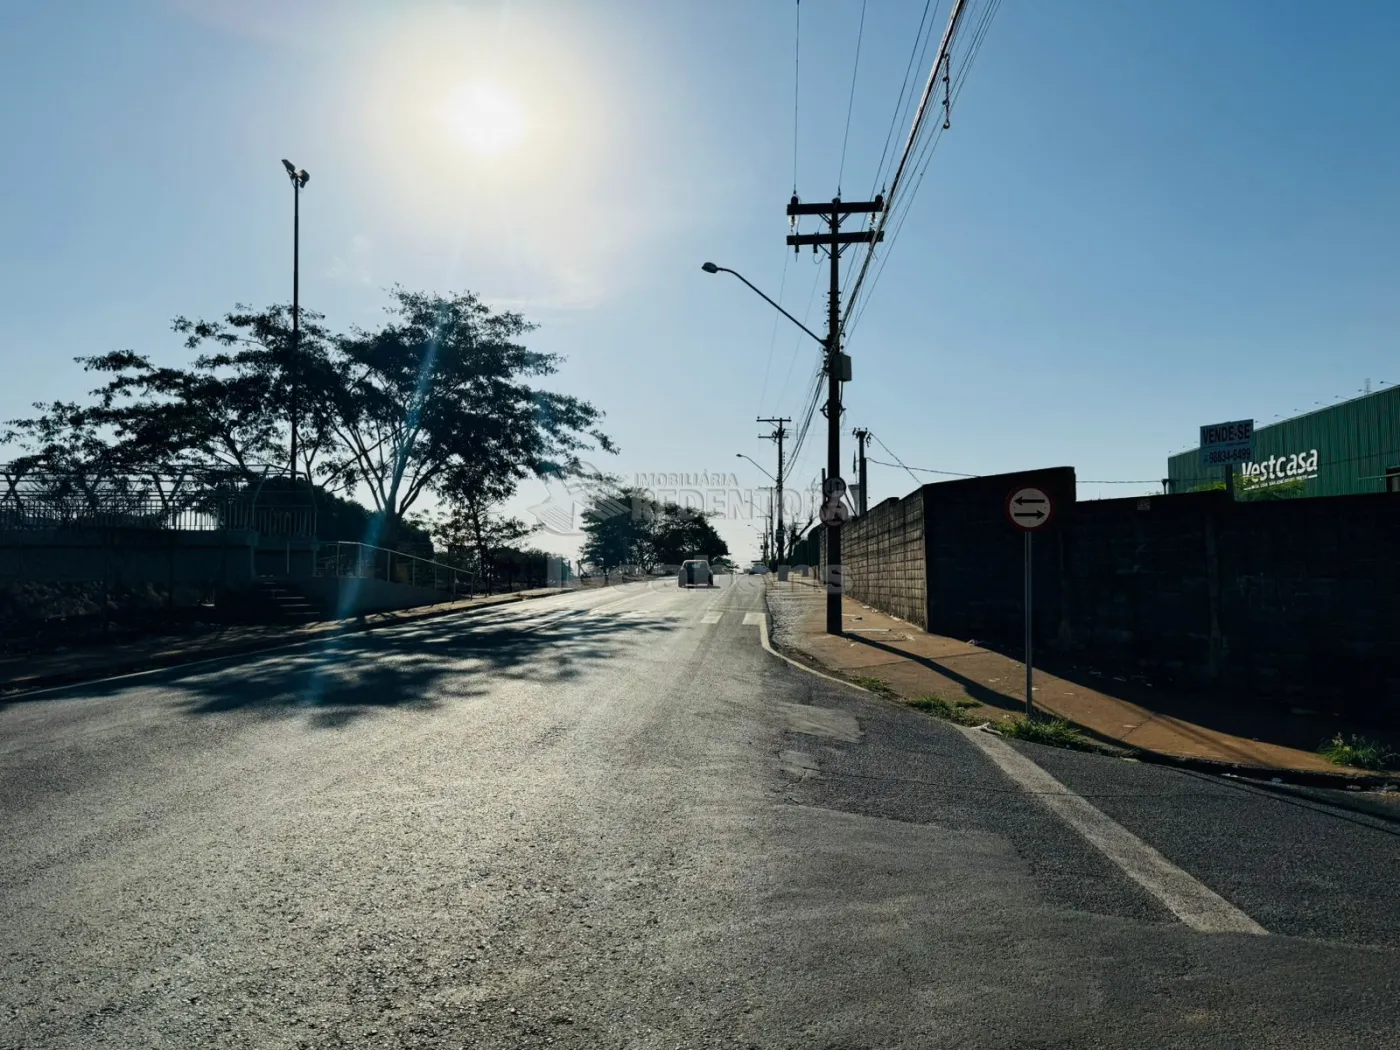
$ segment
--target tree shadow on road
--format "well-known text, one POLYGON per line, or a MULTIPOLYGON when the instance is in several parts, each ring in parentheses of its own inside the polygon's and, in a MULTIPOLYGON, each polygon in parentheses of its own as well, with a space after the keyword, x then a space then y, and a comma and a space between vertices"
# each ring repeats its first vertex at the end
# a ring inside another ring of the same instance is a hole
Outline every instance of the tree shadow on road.
POLYGON ((430 712, 457 701, 483 696, 504 680, 556 685, 574 680, 607 661, 620 658, 679 625, 666 617, 586 615, 582 610, 531 617, 450 617, 326 638, 280 652, 237 657, 195 670, 172 669, 137 679, 74 689, 66 695, 113 696, 136 689, 165 688, 181 694, 171 707, 188 716, 210 716, 242 711, 274 718, 302 718, 315 728, 338 728, 372 714, 393 709, 430 712))

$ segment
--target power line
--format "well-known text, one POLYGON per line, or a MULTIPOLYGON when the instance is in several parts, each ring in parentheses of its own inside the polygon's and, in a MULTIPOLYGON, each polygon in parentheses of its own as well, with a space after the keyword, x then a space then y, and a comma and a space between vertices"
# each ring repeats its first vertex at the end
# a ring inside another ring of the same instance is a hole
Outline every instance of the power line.
POLYGON ((890 455, 895 459, 897 464, 905 470, 917 483, 921 483, 920 479, 916 476, 910 468, 902 462, 899 458, 877 435, 872 432, 868 436, 876 442, 890 455))
MULTIPOLYGON (((921 145, 913 167, 917 173, 912 188, 890 211, 897 207, 900 213, 894 220, 894 229, 887 239, 876 270, 866 291, 865 299, 857 309, 848 314, 849 322, 843 330, 843 335, 849 336, 863 316, 866 304, 871 297, 910 211, 944 130, 940 125, 932 136, 921 145)), ((968 73, 981 48, 992 21, 1000 6, 1001 0, 990 0, 982 8, 959 69, 959 74, 951 89, 951 102, 956 102, 968 73)), ((871 261, 873 250, 867 257, 867 267, 871 261)), ((858 281, 853 296, 860 290, 858 281)), ((864 278, 866 266, 860 275, 864 278)))
POLYGON ((932 6, 932 0, 926 0, 898 96, 881 155, 876 171, 876 177, 870 192, 872 198, 878 188, 881 175, 884 171, 885 164, 895 128, 906 108, 905 95, 924 34, 924 27, 932 6))
POLYGON ((848 103, 848 110, 843 137, 843 143, 837 181, 837 197, 841 195, 841 185, 844 173, 844 162, 846 156, 856 83, 858 72, 864 21, 866 12, 866 0, 862 0, 862 3, 848 103))
MULTIPOLYGON (((907 466, 901 462, 889 463, 868 457, 867 462, 893 467, 900 467, 911 473, 915 472, 963 478, 970 478, 983 477, 983 475, 907 466)), ((1143 484, 1160 485, 1162 479, 1077 479, 1077 484, 1085 485, 1094 484, 1143 484)))
MULTIPOLYGON (((935 470, 927 468, 915 468, 907 466, 901 462, 895 463, 890 463, 867 457, 867 462, 885 466, 902 468, 913 475, 915 471, 922 473, 967 478, 978 477, 979 475, 948 471, 935 470)), ((915 477, 916 482, 921 480, 915 477)))
MULTIPOLYGON (((938 52, 921 97, 899 162, 895 169, 886 197, 886 206, 875 226, 876 234, 874 240, 881 239, 892 207, 897 198, 897 194, 909 159, 921 132, 929 101, 937 84, 939 71, 946 59, 948 48, 966 4, 966 0, 954 0, 948 23, 941 41, 938 52)), ((874 254, 873 250, 867 252, 859 274, 849 296, 846 317, 850 318, 850 308, 858 295, 874 254)))
MULTIPOLYGON (((759 405, 759 410, 761 411, 766 392, 767 383, 770 375, 778 328, 778 321, 781 315, 774 311, 773 325, 770 337, 770 346, 768 351, 759 405)), ((778 303, 782 302, 789 262, 788 256, 785 251, 783 269, 777 299, 778 303)))

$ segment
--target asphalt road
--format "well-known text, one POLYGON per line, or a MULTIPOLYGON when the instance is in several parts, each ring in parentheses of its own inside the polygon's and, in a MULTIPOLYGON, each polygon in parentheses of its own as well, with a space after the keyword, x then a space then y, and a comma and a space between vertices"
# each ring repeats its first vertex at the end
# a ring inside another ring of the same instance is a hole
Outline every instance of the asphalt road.
POLYGON ((0 706, 0 1047, 1123 1047, 1400 1047, 1400 820, 1322 794, 1274 791, 1113 759, 1018 746, 1045 774, 1266 933, 1201 933, 990 758, 965 731, 796 670, 760 648, 761 583, 742 577, 712 591, 636 584, 432 620, 282 652, 69 689, 0 706))

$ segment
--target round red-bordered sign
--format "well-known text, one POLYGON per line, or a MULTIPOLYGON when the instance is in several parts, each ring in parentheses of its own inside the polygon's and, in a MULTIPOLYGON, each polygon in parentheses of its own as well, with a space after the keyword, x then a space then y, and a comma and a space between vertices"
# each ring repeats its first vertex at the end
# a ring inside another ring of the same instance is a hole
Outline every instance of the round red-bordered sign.
POLYGON ((1027 532, 1038 531, 1052 520, 1054 512, 1053 500, 1045 490, 1032 486, 1024 486, 1010 492, 1006 500, 1005 509, 1008 520, 1016 527, 1027 532))

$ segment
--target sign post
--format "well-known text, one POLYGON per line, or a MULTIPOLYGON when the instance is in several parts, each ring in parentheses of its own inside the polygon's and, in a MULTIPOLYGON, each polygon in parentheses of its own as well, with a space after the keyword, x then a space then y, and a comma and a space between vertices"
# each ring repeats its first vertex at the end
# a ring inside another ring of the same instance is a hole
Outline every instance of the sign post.
POLYGON ((1033 606, 1032 537, 1034 532, 1044 528, 1052 519, 1054 512, 1053 502, 1048 493, 1039 488, 1027 486, 1012 491, 1007 497, 1005 509, 1009 521, 1024 533, 1024 637, 1025 701, 1027 718, 1034 718, 1033 684, 1032 611, 1033 606))
POLYGON ((1254 420, 1248 419, 1210 425, 1200 426, 1200 465, 1207 470, 1218 467, 1223 467, 1226 490, 1232 497, 1234 492, 1234 467, 1238 464, 1252 461, 1254 457, 1254 420))

